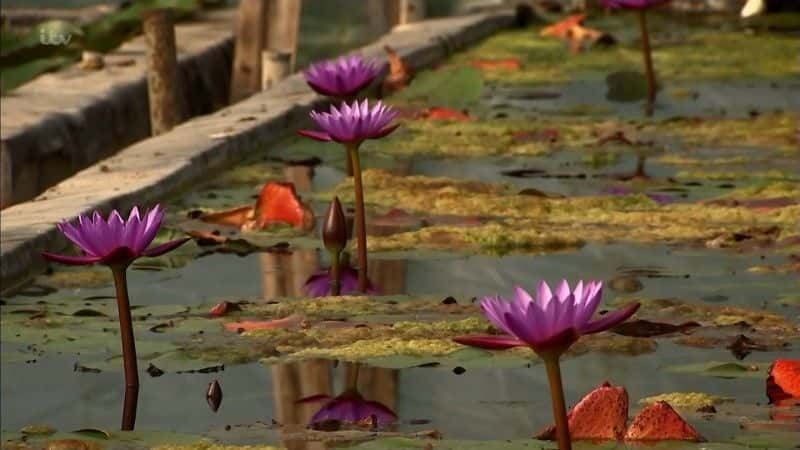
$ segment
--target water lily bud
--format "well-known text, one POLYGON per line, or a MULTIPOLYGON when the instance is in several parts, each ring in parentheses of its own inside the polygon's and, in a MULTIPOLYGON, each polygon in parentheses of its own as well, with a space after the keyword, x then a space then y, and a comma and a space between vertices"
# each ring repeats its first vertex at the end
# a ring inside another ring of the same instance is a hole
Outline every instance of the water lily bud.
POLYGON ((322 231, 324 245, 328 251, 335 253, 341 252, 346 247, 348 236, 346 219, 339 199, 336 196, 332 201, 327 211, 322 231))
POLYGON ((214 380, 213 383, 209 383, 209 386, 207 390, 206 395, 207 401, 210 408, 213 412, 217 411, 221 403, 222 399, 222 390, 220 385, 217 380, 214 380))

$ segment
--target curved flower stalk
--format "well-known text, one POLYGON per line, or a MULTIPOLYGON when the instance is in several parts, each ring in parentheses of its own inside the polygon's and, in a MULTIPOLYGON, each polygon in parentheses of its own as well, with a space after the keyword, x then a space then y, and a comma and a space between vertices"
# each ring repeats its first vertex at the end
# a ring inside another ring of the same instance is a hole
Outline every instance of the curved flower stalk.
POLYGON ((640 29, 642 49, 648 86, 648 111, 652 111, 650 108, 655 101, 657 88, 652 61, 651 50, 648 30, 646 16, 646 10, 653 7, 669 2, 671 0, 602 0, 606 7, 617 9, 628 9, 635 10, 638 14, 640 29))
POLYGON ((356 225, 359 262, 358 267, 359 288, 360 292, 366 292, 368 287, 367 274, 367 258, 365 213, 361 169, 359 155, 359 148, 362 142, 369 139, 378 139, 389 134, 397 128, 398 124, 392 124, 398 113, 380 101, 370 107, 368 100, 360 102, 356 101, 349 105, 343 102, 339 108, 332 105, 329 112, 311 112, 310 116, 321 130, 300 130, 298 134, 314 139, 328 142, 333 141, 341 144, 346 148, 353 171, 356 206, 356 225))
POLYGON ((374 61, 365 59, 359 55, 341 56, 334 60, 324 61, 311 65, 304 73, 305 79, 311 88, 322 95, 343 99, 349 99, 371 84, 378 74, 380 70, 374 61))
POLYGON ((138 207, 134 207, 125 221, 116 209, 105 219, 96 210, 91 219, 83 215, 79 215, 77 226, 64 220, 57 225, 60 231, 84 252, 84 256, 71 256, 45 252, 41 254, 48 260, 71 265, 84 265, 98 263, 109 266, 113 274, 115 284, 121 335, 126 389, 122 426, 122 430, 132 430, 135 424, 136 406, 139 385, 136 353, 126 275, 127 267, 138 258, 144 256, 152 257, 164 254, 187 242, 188 238, 171 241, 154 247, 148 248, 158 232, 164 217, 164 210, 157 205, 142 216, 138 207))
POLYGON ((510 302, 498 297, 486 297, 481 303, 481 310, 493 325, 505 332, 508 336, 468 336, 455 338, 456 343, 490 349, 503 349, 520 346, 529 346, 543 359, 547 370, 560 450, 571 450, 571 444, 559 362, 560 356, 582 335, 604 331, 626 320, 638 310, 640 303, 634 303, 624 308, 608 313, 601 318, 591 320, 602 298, 602 282, 594 281, 586 283, 579 281, 572 290, 566 280, 562 280, 554 293, 544 280, 539 283, 536 300, 521 287, 515 287, 515 294, 510 302))

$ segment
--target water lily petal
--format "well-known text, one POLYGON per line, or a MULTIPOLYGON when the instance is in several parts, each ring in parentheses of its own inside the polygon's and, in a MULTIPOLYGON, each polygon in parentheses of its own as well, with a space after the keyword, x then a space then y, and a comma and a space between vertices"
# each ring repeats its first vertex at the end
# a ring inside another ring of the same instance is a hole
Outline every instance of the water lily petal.
POLYGON ((142 252, 143 256, 154 257, 159 256, 164 254, 182 245, 192 238, 184 238, 167 242, 148 249, 142 252))
POLYGON ((52 261, 70 265, 87 265, 96 263, 100 261, 102 257, 96 256, 74 256, 64 255, 47 252, 42 252, 42 256, 43 256, 47 259, 52 261))
POLYGON ((636 312, 641 304, 637 302, 607 314, 601 318, 587 324, 582 329, 578 330, 583 334, 590 334, 600 332, 608 329, 626 320, 636 312))

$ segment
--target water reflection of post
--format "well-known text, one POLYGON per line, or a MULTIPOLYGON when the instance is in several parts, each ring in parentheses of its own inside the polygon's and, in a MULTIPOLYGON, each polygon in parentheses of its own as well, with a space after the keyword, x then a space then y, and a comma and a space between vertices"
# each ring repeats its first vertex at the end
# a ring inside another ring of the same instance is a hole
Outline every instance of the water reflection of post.
POLYGON ((396 412, 397 402, 397 394, 398 370, 365 366, 355 363, 348 363, 346 367, 345 377, 346 381, 357 376, 357 389, 365 399, 381 403, 396 412))
MULTIPOLYGON (((297 404, 296 400, 314 395, 332 395, 332 361, 316 360, 290 364, 274 364, 271 369, 273 381, 273 394, 275 401, 277 420, 288 430, 301 428, 308 424, 316 411, 319 407, 319 403, 311 403, 297 404)), ((320 442, 286 441, 282 444, 289 450, 322 450, 326 448, 324 443, 320 442)))

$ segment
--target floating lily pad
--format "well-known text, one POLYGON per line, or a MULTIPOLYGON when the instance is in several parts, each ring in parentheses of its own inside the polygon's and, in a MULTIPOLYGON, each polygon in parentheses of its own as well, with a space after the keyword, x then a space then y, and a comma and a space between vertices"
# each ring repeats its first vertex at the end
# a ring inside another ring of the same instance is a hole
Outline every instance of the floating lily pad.
POLYGON ((761 378, 766 379, 769 363, 751 363, 747 364, 728 362, 708 362, 692 364, 669 366, 664 368, 665 371, 673 373, 682 373, 693 374, 723 378, 761 378))
POLYGON ((456 108, 465 108, 479 99, 483 90, 483 82, 480 70, 470 67, 457 67, 423 72, 417 75, 410 85, 391 98, 396 102, 424 102, 428 105, 456 108))
POLYGON ((645 99, 647 95, 647 81, 645 76, 641 72, 628 70, 624 70, 611 73, 606 78, 607 89, 606 98, 612 101, 623 102, 633 102, 645 99))

